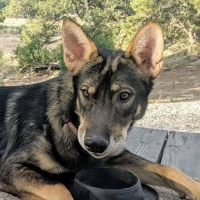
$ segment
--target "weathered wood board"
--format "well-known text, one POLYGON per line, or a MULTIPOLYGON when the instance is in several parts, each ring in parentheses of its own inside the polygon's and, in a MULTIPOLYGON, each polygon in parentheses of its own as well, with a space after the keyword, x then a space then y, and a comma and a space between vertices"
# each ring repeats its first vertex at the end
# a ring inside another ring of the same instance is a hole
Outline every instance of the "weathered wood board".
POLYGON ((126 148, 131 152, 144 158, 153 162, 157 162, 158 161, 160 156, 162 153, 162 149, 165 142, 165 140, 168 134, 168 131, 164 130, 159 130, 144 128, 140 128, 134 127, 129 133, 126 142, 126 148))
POLYGON ((170 132, 169 138, 166 145, 161 163, 165 165, 172 166, 176 167, 188 175, 195 178, 200 178, 200 134, 196 133, 192 133, 174 132, 170 132))

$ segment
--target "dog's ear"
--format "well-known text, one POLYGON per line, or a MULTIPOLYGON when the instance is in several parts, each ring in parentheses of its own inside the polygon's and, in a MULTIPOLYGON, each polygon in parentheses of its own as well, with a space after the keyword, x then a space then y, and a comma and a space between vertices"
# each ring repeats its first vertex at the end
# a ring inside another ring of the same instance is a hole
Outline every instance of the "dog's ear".
POLYGON ((155 22, 149 22, 140 29, 133 39, 128 48, 125 54, 125 57, 128 57, 133 56, 137 64, 138 68, 140 68, 143 72, 146 75, 154 79, 161 72, 163 64, 163 60, 164 42, 162 30, 159 24, 155 22))
POLYGON ((73 74, 77 74, 81 67, 82 67, 89 61, 98 55, 97 50, 97 49, 94 43, 78 24, 71 19, 66 17, 63 21, 62 30, 62 39, 64 55, 64 61, 66 66, 73 74))

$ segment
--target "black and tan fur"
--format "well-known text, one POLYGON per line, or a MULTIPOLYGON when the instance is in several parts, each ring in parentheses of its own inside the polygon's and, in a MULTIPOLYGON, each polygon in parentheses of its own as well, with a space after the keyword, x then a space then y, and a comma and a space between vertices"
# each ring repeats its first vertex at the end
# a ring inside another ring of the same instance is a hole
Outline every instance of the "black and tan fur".
POLYGON ((60 177, 65 180, 70 179, 70 174, 87 167, 91 167, 96 160, 100 160, 103 165, 124 169, 137 174, 143 183, 171 188, 178 192, 181 197, 188 196, 194 200, 200 200, 200 184, 185 175, 177 169, 149 162, 131 153, 124 149, 124 142, 128 131, 135 121, 143 116, 147 105, 147 98, 152 88, 152 82, 160 72, 162 68, 163 40, 162 30, 158 24, 154 22, 149 23, 142 27, 133 39, 126 52, 97 48, 93 42, 75 22, 69 19, 64 19, 62 34, 63 40, 64 58, 68 71, 56 78, 49 81, 28 86, 12 87, 0 87, 0 190, 14 194, 25 200, 73 200, 69 191, 61 182, 60 177))

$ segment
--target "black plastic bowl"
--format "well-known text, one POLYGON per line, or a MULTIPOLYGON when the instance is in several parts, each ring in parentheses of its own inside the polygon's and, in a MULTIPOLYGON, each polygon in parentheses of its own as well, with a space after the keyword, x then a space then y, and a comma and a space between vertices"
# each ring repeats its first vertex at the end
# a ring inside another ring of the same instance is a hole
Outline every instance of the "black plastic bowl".
POLYGON ((123 170, 110 168, 92 168, 94 169, 89 169, 81 171, 76 175, 75 180, 73 186, 72 194, 75 200, 145 200, 143 192, 140 181, 138 177, 129 172, 123 170))

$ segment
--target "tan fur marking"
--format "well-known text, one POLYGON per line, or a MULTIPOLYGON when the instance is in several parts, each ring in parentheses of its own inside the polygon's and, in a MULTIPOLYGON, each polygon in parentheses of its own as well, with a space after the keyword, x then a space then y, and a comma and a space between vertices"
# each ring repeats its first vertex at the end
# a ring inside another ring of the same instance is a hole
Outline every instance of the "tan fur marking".
POLYGON ((85 119, 83 116, 80 116, 80 122, 81 122, 79 126, 79 129, 80 133, 83 133, 87 127, 89 123, 86 117, 85 119))
POLYGON ((35 123, 33 122, 29 122, 29 126, 32 127, 30 126, 34 127, 35 125, 35 123))
POLYGON ((96 88, 92 86, 90 87, 89 87, 88 91, 90 94, 94 94, 96 92, 96 88))
POLYGON ((51 157, 44 153, 38 153, 36 156, 36 158, 39 162, 40 168, 46 171, 53 173, 60 173, 66 171, 64 167, 61 166, 58 162, 54 161, 51 157))
POLYGON ((134 116, 135 117, 136 117, 140 116, 142 108, 141 109, 141 105, 138 105, 137 110, 134 116))
POLYGON ((35 186, 28 186, 27 184, 23 184, 17 183, 20 184, 21 190, 21 191, 25 191, 20 193, 20 197, 24 200, 73 200, 73 197, 72 197, 70 192, 69 191, 65 186, 61 184, 49 185, 38 185, 34 187, 35 186))
POLYGON ((116 83, 115 83, 111 85, 111 90, 115 92, 119 90, 120 89, 120 85, 116 83))

